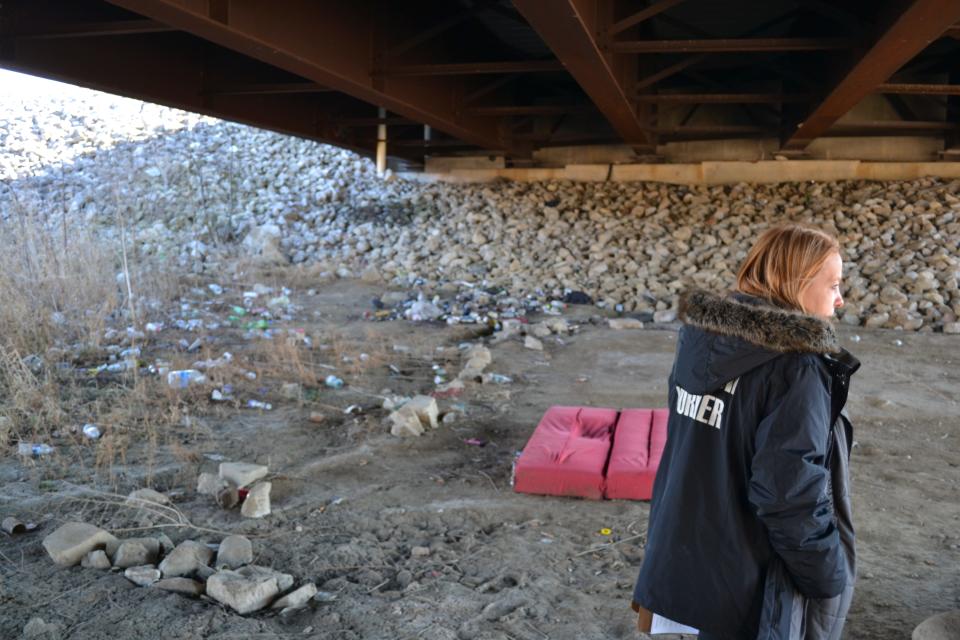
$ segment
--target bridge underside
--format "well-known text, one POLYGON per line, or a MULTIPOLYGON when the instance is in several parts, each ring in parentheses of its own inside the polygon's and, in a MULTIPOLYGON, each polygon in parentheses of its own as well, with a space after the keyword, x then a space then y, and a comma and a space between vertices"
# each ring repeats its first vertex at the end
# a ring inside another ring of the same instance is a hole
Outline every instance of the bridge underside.
POLYGON ((929 156, 954 157, 960 124, 960 5, 956 0, 854 0, 842 3, 812 0, 430 0, 411 2, 352 0, 5 0, 0 6, 0 66, 325 142, 373 156, 380 125, 387 125, 387 150, 394 166, 410 169, 450 156, 493 156, 512 166, 542 163, 544 150, 558 147, 617 146, 631 160, 657 160, 673 145, 705 145, 718 141, 752 141, 772 153, 801 158, 829 138, 919 138, 929 156))

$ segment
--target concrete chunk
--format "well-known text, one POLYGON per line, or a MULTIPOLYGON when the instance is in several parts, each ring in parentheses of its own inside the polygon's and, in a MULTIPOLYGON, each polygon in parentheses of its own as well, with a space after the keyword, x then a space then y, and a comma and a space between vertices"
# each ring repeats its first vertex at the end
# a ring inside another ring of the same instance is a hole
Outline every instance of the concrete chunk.
POLYGON ((305 605, 317 592, 316 586, 312 583, 307 583, 289 594, 280 598, 270 606, 273 609, 295 608, 305 605))
POLYGON ((239 488, 244 487, 266 476, 268 472, 268 466, 242 462, 225 462, 220 464, 219 469, 219 476, 239 488))
POLYGON ((423 428, 436 428, 438 424, 439 409, 435 398, 423 395, 416 395, 403 406, 409 407, 415 412, 420 421, 423 428))
MULTIPOLYGON (((116 556, 121 546, 126 543, 131 542, 135 542, 141 544, 147 551, 151 555, 156 559, 160 554, 162 545, 160 538, 142 537, 137 538, 123 539, 115 539, 106 545, 105 550, 107 555, 114 562, 116 562, 116 556)), ((155 564, 155 560, 137 563, 140 565, 149 564, 155 564)), ((136 565, 127 565, 130 566, 138 566, 136 565)))
POLYGON ((112 565, 106 553, 102 550, 95 550, 86 554, 81 561, 81 566, 85 568, 104 569, 109 569, 112 565))
POLYGON ((415 436, 419 436, 423 434, 424 430, 419 417, 414 409, 407 405, 405 405, 388 416, 391 426, 391 434, 398 437, 415 436))
POLYGON ((88 552, 99 548, 103 548, 109 543, 116 540, 114 536, 99 527, 79 522, 68 522, 44 538, 42 544, 54 562, 61 566, 73 566, 79 563, 88 552))
POLYGON ((241 513, 244 517, 255 518, 260 518, 270 514, 271 510, 270 501, 270 493, 272 485, 270 482, 258 482, 251 487, 246 498, 241 507, 241 513))
POLYGON ((228 486, 228 482, 222 479, 216 474, 204 472, 198 475, 197 492, 202 495, 216 496, 220 491, 228 486))
POLYGON ((204 584, 198 581, 187 578, 179 577, 167 578, 155 582, 152 587, 181 594, 191 596, 198 596, 204 594, 204 584))
POLYGON ((113 565, 119 568, 127 568, 152 564, 157 561, 157 553, 147 548, 144 543, 134 540, 121 542, 113 559, 113 565))
POLYGON ((252 545, 249 539, 240 535, 227 536, 221 543, 217 555, 215 564, 217 568, 222 568, 235 569, 251 563, 253 559, 252 545))
POLYGON ((127 504, 143 506, 150 506, 143 503, 151 503, 159 505, 170 505, 171 501, 169 497, 161 493, 149 488, 144 488, 133 491, 129 494, 126 500, 127 504))
POLYGON ((133 567, 127 568, 124 572, 124 576, 133 583, 143 587, 149 586, 158 581, 161 577, 161 573, 154 565, 147 565, 143 566, 133 567))
POLYGON ((220 602, 230 607, 240 614, 247 614, 267 607, 270 603, 280 592, 276 577, 261 575, 247 576, 232 570, 220 570, 208 579, 206 586, 207 595, 220 602))
POLYGON ((643 329, 644 325, 640 320, 632 318, 610 318, 608 321, 610 328, 616 330, 643 329))
POLYGON ((188 540, 181 543, 160 563, 159 568, 165 578, 186 576, 192 574, 200 567, 208 565, 213 558, 213 551, 203 543, 188 540))

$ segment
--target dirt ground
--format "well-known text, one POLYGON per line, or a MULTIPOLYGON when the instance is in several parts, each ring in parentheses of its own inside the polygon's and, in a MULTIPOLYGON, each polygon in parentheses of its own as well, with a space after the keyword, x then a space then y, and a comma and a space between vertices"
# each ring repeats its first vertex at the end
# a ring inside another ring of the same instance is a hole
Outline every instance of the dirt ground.
MULTIPOLYGON (((619 331, 588 321, 597 308, 570 306, 563 315, 582 329, 560 342, 547 337, 543 353, 526 349, 515 339, 492 346, 492 370, 515 378, 509 385, 470 385, 462 396, 439 401, 443 412, 460 403, 465 415, 419 438, 399 439, 388 434, 377 400, 356 391, 430 392, 434 389, 429 367, 399 366, 401 376, 384 366, 368 373, 364 383, 322 392, 314 402, 279 402, 270 413, 241 409, 200 418, 203 428, 162 441, 148 470, 146 444, 131 447, 108 481, 96 479, 123 494, 146 484, 174 495, 177 508, 203 530, 163 528, 172 539, 217 542, 228 532, 251 536, 257 563, 292 573, 298 582, 313 581, 332 598, 285 617, 267 611, 242 617, 214 602, 134 586, 119 573, 54 566, 39 542, 62 521, 81 515, 96 524, 113 528, 125 521, 109 508, 67 498, 96 481, 89 467, 69 469, 58 478, 44 472, 44 461, 24 463, 11 454, 0 459, 0 512, 42 524, 38 531, 12 537, 0 535, 0 638, 17 638, 32 616, 62 625, 62 637, 74 639, 325 638, 585 640, 639 637, 628 603, 643 553, 648 504, 639 502, 578 500, 515 494, 510 487, 511 464, 545 410, 554 404, 632 407, 663 406, 677 326, 619 331), (270 464, 273 513, 262 521, 247 520, 195 492, 197 473, 218 467, 208 456, 270 464), (328 408, 361 404, 361 415, 333 413, 320 425, 307 419, 319 402, 328 408), (412 547, 429 547, 429 556, 412 555, 412 547), (475 438, 487 442, 482 448, 464 442, 475 438)), ((855 426, 852 477, 859 557, 859 580, 845 636, 852 639, 904 638, 927 616, 960 606, 960 337, 843 328, 843 341, 864 363, 854 380, 848 407, 855 426)), ((383 289, 352 280, 320 285, 315 296, 293 293, 306 318, 337 324, 344 333, 413 345, 427 363, 437 354, 454 354, 449 369, 457 371, 456 347, 476 330, 467 326, 414 325, 406 321, 366 322, 360 316, 383 289)))

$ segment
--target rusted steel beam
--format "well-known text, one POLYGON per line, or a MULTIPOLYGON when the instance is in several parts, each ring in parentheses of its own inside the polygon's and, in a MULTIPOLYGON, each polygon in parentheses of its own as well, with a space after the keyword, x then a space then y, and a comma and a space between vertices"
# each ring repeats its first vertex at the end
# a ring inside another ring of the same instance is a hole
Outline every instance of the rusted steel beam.
POLYGON ((958 130, 960 123, 937 121, 866 121, 852 123, 836 124, 823 135, 828 136, 848 136, 897 135, 919 135, 958 130))
POLYGON ((387 77, 404 76, 433 76, 456 75, 508 74, 523 73, 560 72, 565 70, 563 65, 557 60, 546 60, 542 61, 514 61, 492 62, 462 63, 447 63, 404 65, 384 68, 376 73, 387 77))
POLYGON ((916 95, 960 96, 960 85, 942 84, 898 83, 885 83, 878 86, 875 92, 883 94, 893 94, 916 95))
POLYGON ((607 120, 628 145, 636 147, 648 147, 652 140, 643 129, 640 116, 630 97, 631 89, 625 85, 624 75, 613 59, 601 49, 595 35, 598 31, 599 13, 598 0, 558 0, 550 3, 539 0, 513 0, 514 5, 564 65, 607 120))
POLYGON ((806 102, 811 100, 811 96, 802 94, 760 93, 676 93, 674 94, 639 94, 636 98, 637 102, 644 103, 669 104, 776 104, 794 102, 806 102))
POLYGON ((432 39, 473 17, 476 13, 475 9, 466 9, 409 37, 398 43, 390 46, 384 54, 385 57, 392 57, 399 56, 432 39))
POLYGON ((588 113, 597 113, 596 107, 592 105, 513 105, 509 106, 493 106, 466 108, 465 111, 472 114, 483 116, 532 116, 577 114, 588 113))
POLYGON ((611 36, 618 34, 647 20, 685 1, 686 0, 659 0, 644 9, 634 13, 627 17, 617 21, 609 28, 608 33, 611 36))
POLYGON ((498 124, 490 120, 460 114, 455 98, 455 86, 442 79, 375 77, 371 72, 371 43, 375 42, 374 28, 364 4, 343 2, 305 2, 297 0, 276 0, 270 3, 252 2, 228 2, 221 11, 209 12, 209 2, 198 0, 107 0, 112 4, 158 21, 322 85, 430 126, 469 143, 482 147, 499 147, 503 145, 498 124))
POLYGON ((311 82, 287 82, 283 83, 255 83, 227 84, 209 89, 203 92, 207 95, 256 95, 310 93, 322 93, 335 91, 333 89, 311 82))
POLYGON ((800 150, 829 129, 841 117, 929 44, 938 38, 952 25, 960 19, 960 3, 955 0, 914 0, 889 26, 862 57, 853 64, 842 78, 831 89, 826 96, 796 128, 783 144, 784 149, 800 150))
POLYGON ((23 28, 23 32, 11 34, 15 39, 48 39, 81 38, 148 34, 170 32, 175 30, 171 27, 153 20, 143 19, 121 20, 91 23, 46 24, 41 26, 23 28))
POLYGON ((647 40, 619 41, 610 44, 610 50, 616 53, 634 54, 655 53, 734 53, 757 52, 814 51, 849 49, 854 47, 854 41, 841 38, 737 38, 730 39, 647 40))

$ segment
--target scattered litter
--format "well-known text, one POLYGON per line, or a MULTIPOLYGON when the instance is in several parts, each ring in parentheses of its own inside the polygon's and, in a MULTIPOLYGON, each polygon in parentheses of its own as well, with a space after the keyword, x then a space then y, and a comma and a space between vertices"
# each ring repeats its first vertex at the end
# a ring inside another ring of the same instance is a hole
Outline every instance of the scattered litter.
POLYGON ((899 347, 904 345, 903 341, 899 339, 896 339, 893 341, 893 345, 899 347))
POLYGON ((513 382, 513 379, 510 377, 502 374, 494 373, 488 373, 482 375, 482 383, 509 384, 513 382))
POLYGON ((83 435, 89 439, 97 439, 101 436, 101 432, 97 425, 88 423, 83 425, 82 430, 83 435))
POLYGON ((344 413, 349 415, 362 413, 362 406, 354 404, 348 406, 344 411, 344 413))
POLYGON ((326 377, 324 382, 325 386, 335 389, 341 389, 344 385, 344 381, 340 378, 336 376, 331 374, 326 377))
POLYGON ((219 284, 212 283, 208 285, 208 289, 215 295, 223 295, 223 289, 219 284))
POLYGON ((164 322, 148 322, 145 326, 145 330, 151 333, 155 333, 163 330, 164 326, 164 322))
POLYGON ((599 534, 605 536, 609 536, 612 534, 612 530, 609 528, 602 528, 599 530, 599 534))
POLYGON ((471 446, 484 447, 487 443, 486 441, 481 439, 475 438, 467 438, 469 439, 464 439, 464 443, 471 446))
POLYGON ((182 389, 194 384, 201 384, 206 381, 206 377, 199 371, 192 368, 187 370, 181 370, 171 371, 167 373, 167 381, 169 387, 182 389))
POLYGON ((54 452, 54 448, 48 444, 42 443, 19 442, 18 445, 18 455, 25 457, 31 457, 38 458, 50 454, 54 452))
POLYGON ((7 533, 11 535, 16 535, 21 534, 35 530, 38 525, 34 523, 30 523, 24 524, 16 518, 11 516, 4 519, 0 524, 0 528, 7 533))
POLYGON ((267 411, 272 410, 272 405, 269 403, 253 399, 247 400, 246 406, 247 408, 267 410, 267 411))

